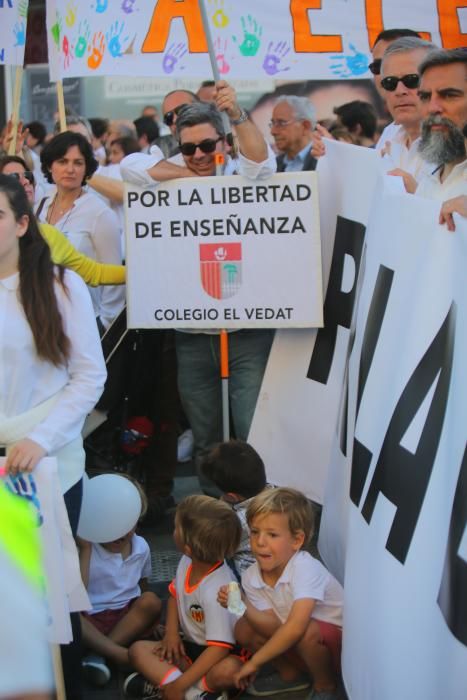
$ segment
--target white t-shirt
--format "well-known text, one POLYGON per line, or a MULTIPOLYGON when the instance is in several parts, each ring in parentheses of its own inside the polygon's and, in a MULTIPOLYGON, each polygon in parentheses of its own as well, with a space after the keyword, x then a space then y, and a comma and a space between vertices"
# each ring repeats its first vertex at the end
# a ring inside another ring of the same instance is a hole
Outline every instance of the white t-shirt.
MULTIPOLYGON (((27 436, 45 448, 48 454, 53 454, 79 436, 86 416, 90 412, 101 395, 106 377, 106 370, 96 323, 88 291, 82 279, 74 272, 66 270, 63 278, 68 294, 57 281, 55 290, 64 330, 70 341, 70 356, 67 366, 57 366, 38 357, 30 327, 18 298, 19 274, 0 280, 0 426, 2 417, 11 418, 27 412, 60 392, 58 399, 48 415, 27 436)), ((64 492, 75 483, 76 479, 69 481, 66 474, 59 473, 64 492)), ((60 469, 66 469, 65 463, 60 469)))
POLYGON ((273 588, 264 582, 257 561, 242 575, 242 585, 249 600, 258 610, 273 610, 282 622, 285 622, 295 601, 301 599, 313 599, 317 602, 310 617, 342 627, 343 589, 337 581, 326 569, 324 565, 305 551, 299 551, 290 559, 281 576, 273 588))
POLYGON ((428 175, 420 182, 416 191, 416 195, 436 200, 443 201, 462 195, 467 195, 467 159, 461 163, 457 164, 445 180, 441 182, 439 169, 435 172, 428 175))
POLYGON ((175 578, 170 584, 169 589, 170 594, 176 598, 180 626, 188 640, 200 645, 215 646, 233 646, 235 642, 233 630, 237 619, 217 602, 218 589, 236 579, 225 562, 219 562, 196 586, 189 586, 189 580, 192 562, 190 558, 184 555, 180 561, 175 578))
POLYGON ((89 575, 88 593, 92 606, 92 614, 109 609, 120 609, 133 599, 141 595, 140 580, 149 577, 151 573, 151 560, 149 546, 145 539, 137 535, 133 535, 131 542, 132 550, 130 555, 125 560, 120 553, 111 553, 99 544, 92 544, 89 575))
MULTIPOLYGON (((114 212, 96 194, 86 191, 74 201, 73 207, 54 224, 70 241, 79 251, 98 262, 117 265, 121 265, 122 261, 121 239, 119 222, 114 212)), ((95 315, 99 317, 106 329, 121 311, 125 302, 125 285, 117 286, 107 285, 89 289, 94 307, 95 315)), ((53 193, 47 199, 40 215, 41 220, 46 221, 48 212, 54 198, 53 193)))

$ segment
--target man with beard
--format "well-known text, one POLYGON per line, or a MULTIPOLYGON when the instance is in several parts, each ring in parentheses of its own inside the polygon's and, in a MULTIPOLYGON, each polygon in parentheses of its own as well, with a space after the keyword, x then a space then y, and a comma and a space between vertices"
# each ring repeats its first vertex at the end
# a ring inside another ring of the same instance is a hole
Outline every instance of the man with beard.
POLYGON ((447 223, 449 230, 454 230, 453 213, 457 212, 463 216, 467 216, 467 83, 467 48, 433 51, 422 63, 420 69, 421 80, 419 94, 426 116, 422 126, 422 134, 419 147, 421 156, 426 160, 437 164, 435 171, 421 180, 416 190, 416 195, 442 200, 443 204, 440 215, 440 223, 447 223))

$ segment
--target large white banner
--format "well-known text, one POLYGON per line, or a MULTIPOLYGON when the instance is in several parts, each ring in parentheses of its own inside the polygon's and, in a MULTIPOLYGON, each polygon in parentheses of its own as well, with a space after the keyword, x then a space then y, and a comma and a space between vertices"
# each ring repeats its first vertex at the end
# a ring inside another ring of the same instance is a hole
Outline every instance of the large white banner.
MULTIPOLYGON (((408 195, 383 194, 378 198, 368 226, 364 276, 358 306, 353 347, 349 365, 348 408, 342 410, 344 434, 338 442, 346 453, 347 474, 333 481, 333 489, 341 492, 341 505, 349 514, 342 538, 346 540, 343 673, 350 700, 388 700, 393 697, 465 700, 467 685, 467 405, 467 294, 465 285, 467 264, 467 220, 459 218, 454 235, 438 224, 440 203, 408 195)), ((333 510, 327 517, 340 523, 339 513, 333 510)))
MULTIPOLYGON (((402 26, 423 32, 439 45, 449 48, 467 43, 467 12, 463 0, 358 0, 273 0, 205 0, 220 74, 225 78, 328 79, 369 77, 370 48, 381 29, 402 26)), ((198 0, 95 0, 91 2, 71 2, 67 0, 47 0, 47 18, 51 79, 74 76, 104 75, 159 76, 208 78, 212 75, 198 0)))
POLYGON ((317 502, 322 504, 327 472, 336 426, 348 351, 349 333, 356 294, 356 282, 362 253, 371 196, 380 171, 378 156, 373 150, 326 140, 326 156, 319 160, 318 171, 323 267, 323 278, 325 285, 324 326, 321 330, 280 331, 276 333, 248 439, 261 454, 266 464, 268 479, 273 483, 296 487, 317 502))
POLYGON ((197 328, 208 329, 321 327, 323 314, 318 199, 315 172, 278 174, 267 180, 254 181, 238 176, 190 178, 178 179, 150 189, 140 189, 127 186, 126 205, 128 326, 132 328, 197 328))
POLYGON ((23 66, 26 37, 27 17, 29 0, 0 0, 0 65, 19 66, 23 66))
MULTIPOLYGON (((56 458, 46 458, 41 460, 33 472, 21 474, 16 477, 4 477, 7 488, 13 493, 29 501, 35 509, 37 516, 37 521, 43 549, 43 563, 45 574, 44 589, 48 615, 48 626, 47 633, 49 641, 53 643, 68 643, 73 639, 69 611, 86 610, 91 608, 86 591, 82 583, 76 546, 72 535, 63 497, 61 493, 57 470, 56 458)), ((0 468, 4 463, 6 458, 0 458, 0 468)))

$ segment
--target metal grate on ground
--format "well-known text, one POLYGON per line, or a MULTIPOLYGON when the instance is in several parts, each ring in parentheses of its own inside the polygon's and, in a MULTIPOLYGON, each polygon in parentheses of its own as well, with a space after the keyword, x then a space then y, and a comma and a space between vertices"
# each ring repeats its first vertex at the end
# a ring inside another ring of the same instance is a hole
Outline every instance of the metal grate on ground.
POLYGON ((174 578, 178 564, 182 555, 180 552, 167 550, 159 550, 151 552, 151 558, 152 572, 149 581, 154 583, 170 581, 174 578))

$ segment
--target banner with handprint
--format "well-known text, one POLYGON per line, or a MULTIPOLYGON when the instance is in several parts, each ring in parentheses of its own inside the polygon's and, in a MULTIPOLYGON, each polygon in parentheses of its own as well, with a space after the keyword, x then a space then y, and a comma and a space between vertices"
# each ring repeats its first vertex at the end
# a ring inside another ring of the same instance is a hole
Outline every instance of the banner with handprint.
POLYGON ((23 66, 26 37, 27 18, 28 8, 28 0, 0 0, 0 65, 19 66, 23 66))
MULTIPOLYGON (((6 486, 12 493, 28 501, 34 510, 41 540, 45 575, 44 588, 44 600, 47 610, 48 627, 47 632, 48 639, 51 643, 68 644, 73 638, 69 615, 70 611, 90 609, 90 603, 81 579, 78 556, 59 483, 57 469, 57 462, 55 458, 42 459, 32 473, 23 473, 16 476, 4 476, 3 479, 6 486)), ((0 471, 5 462, 5 458, 0 458, 0 471)))
MULTIPOLYGON (((325 3, 313 0, 261 0, 205 0, 219 71, 223 78, 246 79, 262 77, 284 79, 324 79, 369 78, 370 47, 381 29, 397 26, 411 27, 445 48, 465 45, 467 38, 467 8, 462 0, 364 0, 329 0, 325 3)), ((47 0, 49 59, 52 80, 70 76, 113 75, 187 77, 209 78, 212 74, 198 0, 47 0)))
POLYGON ((132 328, 169 328, 212 329, 321 327, 322 321, 321 254, 316 173, 308 172, 277 174, 270 179, 255 182, 239 176, 187 178, 166 182, 156 188, 142 189, 127 185, 126 204, 128 326, 132 328))

